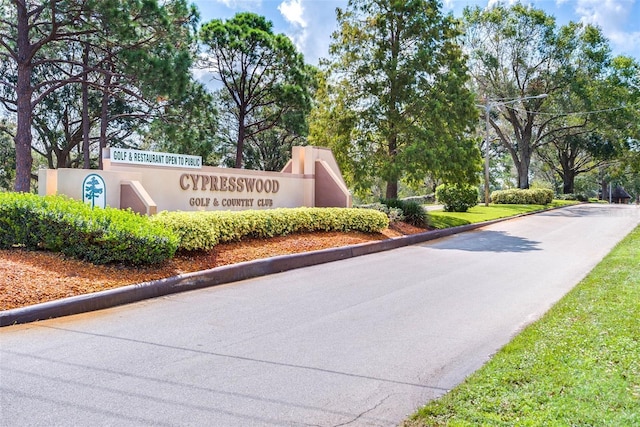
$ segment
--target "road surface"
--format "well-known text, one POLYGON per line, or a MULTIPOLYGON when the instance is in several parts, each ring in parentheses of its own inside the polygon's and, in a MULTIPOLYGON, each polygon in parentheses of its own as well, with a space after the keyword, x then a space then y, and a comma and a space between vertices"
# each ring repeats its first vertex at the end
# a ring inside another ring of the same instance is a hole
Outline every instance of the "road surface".
POLYGON ((536 319, 583 278, 640 220, 640 210, 634 206, 581 205, 507 221, 436 241, 183 294, 177 294, 103 311, 0 329, 1 424, 7 426, 46 425, 191 426, 395 426, 429 399, 442 395, 483 364, 526 325, 536 319))

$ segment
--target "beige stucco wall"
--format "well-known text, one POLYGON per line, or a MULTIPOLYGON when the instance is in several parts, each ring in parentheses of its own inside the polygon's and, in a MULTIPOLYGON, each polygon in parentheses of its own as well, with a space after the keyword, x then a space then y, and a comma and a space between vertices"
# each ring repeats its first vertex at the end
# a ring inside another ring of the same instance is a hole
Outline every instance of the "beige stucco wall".
POLYGON ((121 181, 126 180, 140 180, 141 174, 135 171, 119 172, 115 172, 100 170, 78 169, 63 169, 49 170, 43 169, 39 170, 38 186, 40 195, 55 194, 63 194, 75 199, 82 200, 82 185, 84 180, 88 175, 97 174, 101 176, 105 182, 106 187, 106 200, 107 206, 119 208, 121 199, 120 186, 121 181))
POLYGON ((130 173, 135 170, 142 171, 139 181, 157 205, 158 211, 167 210, 227 210, 264 209, 280 207, 312 206, 304 204, 303 188, 305 179, 299 175, 281 173, 210 167, 203 167, 197 170, 191 169, 174 169, 143 166, 124 166, 111 164, 109 171, 130 173), (246 182, 253 182, 253 191, 248 190, 246 182), (243 188, 240 192, 238 182, 242 182, 243 188))
MULTIPOLYGON (((271 172, 211 167, 205 166, 199 169, 141 165, 112 162, 108 157, 108 152, 103 160, 104 170, 62 169, 41 171, 39 177, 39 194, 63 194, 82 200, 82 182, 90 174, 98 174, 105 180, 107 205, 118 208, 123 203, 131 205, 135 202, 122 201, 121 186, 126 181, 138 181, 151 199, 147 204, 154 204, 159 212, 165 210, 171 211, 268 209, 283 207, 289 208, 305 206, 316 207, 317 191, 339 191, 341 195, 321 195, 320 200, 343 200, 339 206, 351 207, 351 198, 330 150, 313 147, 293 147, 292 160, 283 172, 271 172), (321 160, 324 166, 321 175, 324 181, 330 176, 333 185, 316 185, 316 160, 321 160), (331 169, 329 175, 324 169, 331 169)), ((138 212, 142 208, 136 205, 138 212)))

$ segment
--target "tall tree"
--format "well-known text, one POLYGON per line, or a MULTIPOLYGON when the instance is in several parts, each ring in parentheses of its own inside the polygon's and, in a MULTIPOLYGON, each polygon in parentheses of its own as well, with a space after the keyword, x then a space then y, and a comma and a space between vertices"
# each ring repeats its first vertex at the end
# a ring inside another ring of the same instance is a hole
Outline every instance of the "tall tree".
MULTIPOLYGON (((32 129, 34 112, 45 99, 63 87, 70 85, 82 85, 85 103, 81 111, 85 126, 81 132, 82 138, 86 143, 89 130, 86 125, 90 117, 87 104, 89 87, 106 92, 107 98, 114 97, 118 90, 130 96, 136 92, 150 94, 143 91, 154 86, 163 92, 179 73, 187 77, 190 61, 189 50, 182 45, 190 42, 190 38, 179 37, 189 33, 184 31, 176 33, 172 28, 184 28, 189 26, 193 9, 188 8, 184 0, 164 1, 161 7, 157 0, 142 1, 130 0, 50 0, 46 1, 0 0, 0 81, 1 85, 0 100, 8 110, 16 114, 17 127, 15 139, 16 155, 16 191, 29 191, 32 161, 31 149, 33 140, 32 129), (99 83, 95 74, 108 76, 109 84, 99 83), (114 49, 122 60, 118 63, 112 62, 114 49), (117 91, 113 89, 113 81, 117 84, 117 91)), ((102 124, 108 120, 103 111, 102 124)))
POLYGON ((573 23, 558 28, 553 17, 538 9, 517 3, 510 7, 500 4, 488 9, 466 8, 464 14, 466 29, 463 40, 470 57, 470 68, 476 90, 484 96, 488 105, 493 105, 497 114, 490 117, 490 124, 499 141, 510 154, 518 173, 518 187, 529 188, 530 163, 535 151, 550 141, 561 142, 566 136, 589 132, 590 116, 576 116, 567 121, 567 112, 597 110, 602 104, 593 88, 606 73, 610 57, 610 50, 606 39, 598 28, 588 25, 573 23), (547 98, 534 98, 545 93, 547 98))
POLYGON ((180 105, 193 85, 190 70, 195 42, 195 26, 199 18, 195 6, 189 6, 185 0, 146 1, 130 0, 112 0, 101 3, 101 8, 94 13, 103 41, 93 50, 100 65, 98 70, 102 80, 99 86, 102 96, 100 113, 99 152, 106 146, 110 127, 124 119, 138 121, 140 127, 153 120, 163 113, 167 104, 180 105), (112 112, 114 105, 117 110, 112 112))
POLYGON ((538 149, 538 155, 558 176, 562 182, 562 194, 569 194, 574 193, 575 178, 579 175, 596 169, 608 163, 619 154, 617 144, 596 133, 585 133, 583 134, 570 134, 556 138, 549 144, 538 149))
MULTIPOLYGON (((345 10, 337 9, 338 30, 332 35, 330 53, 328 106, 324 106, 324 125, 331 140, 327 142, 333 149, 354 186, 360 189, 368 188, 377 177, 386 181, 386 198, 396 198, 398 191, 398 181, 402 178, 419 181, 428 173, 449 181, 477 181, 479 153, 469 135, 475 126, 477 114, 472 93, 465 87, 469 78, 464 57, 456 41, 459 35, 458 24, 450 15, 441 14, 441 3, 434 0, 350 0, 345 10), (332 116, 339 121, 325 119, 332 116)), ((313 133, 316 138, 323 133, 316 128, 313 133)), ((314 115, 317 120, 323 118, 321 113, 314 115)))
MULTIPOLYGON (((640 118, 636 105, 640 99, 640 66, 631 58, 621 56, 610 59, 608 55, 594 62, 584 58, 579 59, 580 65, 574 74, 571 85, 566 91, 555 96, 551 104, 554 110, 568 112, 562 121, 559 116, 553 125, 562 127, 560 132, 547 132, 548 146, 538 148, 537 154, 549 167, 557 172, 563 183, 564 194, 573 193, 575 179, 578 175, 629 157, 631 147, 630 142, 639 137, 639 128, 637 124, 640 118)), ((594 31, 592 37, 601 38, 600 34, 594 31)))
MULTIPOLYGON (((309 103, 305 102, 291 105, 281 113, 279 121, 273 126, 268 117, 274 117, 279 106, 264 107, 253 112, 247 122, 257 123, 257 131, 247 136, 243 149, 243 163, 245 168, 257 170, 278 171, 282 169, 291 157, 292 147, 307 145, 307 137, 309 129, 308 120, 310 109, 309 103)), ((236 158, 235 128, 230 129, 226 127, 222 132, 218 149, 223 164, 229 167, 234 167, 236 158)), ((238 111, 233 100, 226 89, 221 89, 218 93, 219 110, 225 112, 226 119, 222 122, 231 123, 237 123, 238 117, 238 111)), ((309 71, 307 89, 310 94, 315 91, 315 76, 318 72, 313 66, 307 66, 309 71)))
POLYGON ((235 168, 242 168, 246 141, 250 139, 259 139, 261 134, 282 125, 285 116, 292 110, 310 111, 309 81, 310 75, 301 55, 287 36, 273 33, 272 23, 261 16, 251 13, 240 13, 226 21, 215 19, 203 25, 200 34, 204 49, 199 66, 210 70, 215 78, 221 82, 231 107, 230 113, 235 117, 235 123, 225 132, 230 136, 235 136, 235 168))
POLYGON ((30 191, 31 169, 33 161, 31 153, 32 134, 31 130, 34 107, 50 93, 72 80, 79 80, 80 75, 57 76, 44 82, 34 81, 34 70, 38 67, 51 68, 60 62, 42 55, 45 47, 56 44, 61 45, 85 33, 80 24, 90 5, 91 1, 52 0, 48 2, 28 2, 24 0, 2 0, 0 6, 0 61, 4 62, 3 74, 0 78, 3 88, 1 102, 17 114, 17 126, 15 138, 16 160, 16 171, 15 190, 25 192, 30 191))

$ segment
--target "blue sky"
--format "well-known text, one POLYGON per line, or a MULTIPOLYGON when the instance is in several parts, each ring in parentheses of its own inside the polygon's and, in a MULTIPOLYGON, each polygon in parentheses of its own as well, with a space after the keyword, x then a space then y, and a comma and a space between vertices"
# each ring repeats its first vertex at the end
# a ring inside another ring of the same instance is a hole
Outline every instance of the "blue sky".
MULTIPOLYGON (((328 56, 328 49, 331 34, 336 28, 335 11, 337 7, 345 8, 348 0, 191 0, 200 10, 202 23, 215 19, 227 19, 241 11, 251 11, 264 16, 273 22, 275 32, 288 35, 304 55, 306 62, 317 65, 319 58, 328 56)), ((621 54, 634 57, 640 62, 640 0, 530 0, 522 2, 544 10, 549 14, 555 16, 558 24, 563 25, 573 20, 598 25, 609 40, 614 54, 621 54)), ((498 0, 441 0, 445 11, 449 11, 459 17, 465 6, 476 5, 487 8, 498 0)), ((515 3, 515 0, 501 1, 506 4, 515 3)))

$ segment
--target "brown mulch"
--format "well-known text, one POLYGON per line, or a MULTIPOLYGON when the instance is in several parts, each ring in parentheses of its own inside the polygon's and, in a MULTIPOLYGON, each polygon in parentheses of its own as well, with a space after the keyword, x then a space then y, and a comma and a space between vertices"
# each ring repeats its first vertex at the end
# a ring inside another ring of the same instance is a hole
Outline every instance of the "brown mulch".
POLYGON ((58 299, 149 281, 241 262, 281 255, 331 248, 379 240, 426 231, 404 223, 395 223, 381 233, 370 234, 355 232, 347 233, 333 232, 305 233, 276 237, 269 239, 253 239, 217 245, 212 251, 196 253, 179 253, 173 259, 152 267, 135 268, 118 265, 97 265, 68 258, 56 253, 42 252, 31 252, 17 249, 13 250, 0 250, 0 310, 6 310, 58 299))

